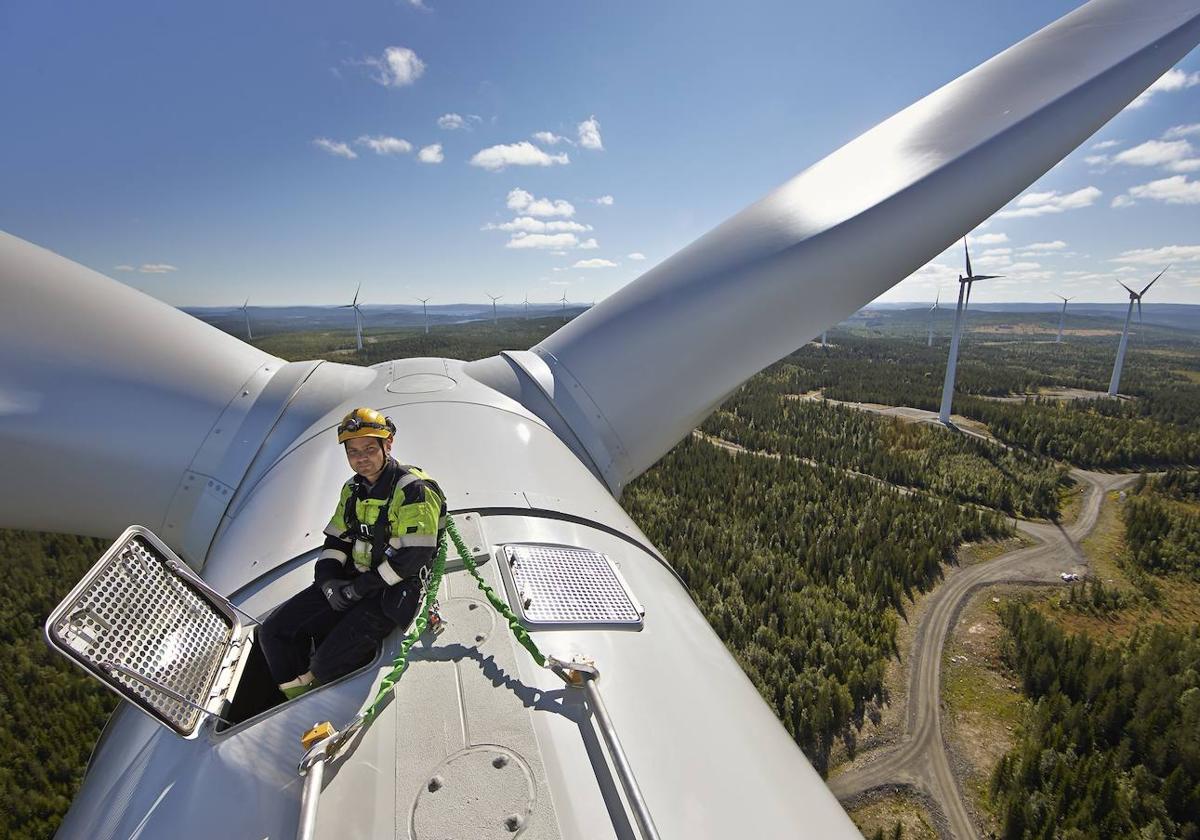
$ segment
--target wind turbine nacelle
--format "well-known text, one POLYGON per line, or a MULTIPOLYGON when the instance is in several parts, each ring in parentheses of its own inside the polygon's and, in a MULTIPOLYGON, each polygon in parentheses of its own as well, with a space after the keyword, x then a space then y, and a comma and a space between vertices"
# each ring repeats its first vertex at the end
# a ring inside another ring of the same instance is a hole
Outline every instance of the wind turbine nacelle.
MULTIPOLYGON (((205 583, 257 618, 310 583, 322 532, 350 470, 335 435, 336 422, 355 405, 377 406, 398 426, 394 454, 437 478, 457 519, 473 521, 472 543, 491 583, 529 623, 542 650, 562 656, 584 654, 598 663, 606 703, 662 836, 722 838, 744 832, 769 837, 783 826, 804 826, 818 837, 855 837, 857 830, 704 619, 677 576, 597 477, 546 423, 522 404, 471 377, 468 364, 444 359, 412 359, 373 366, 371 381, 299 432, 233 499, 202 571, 205 583), (614 590, 563 581, 553 569, 545 580, 519 579, 508 557, 515 550, 592 553, 611 562, 617 587, 628 592, 640 615, 620 625, 601 615, 614 590)), ((428 647, 419 646, 394 698, 321 796, 325 830, 375 837, 400 814, 412 813, 430 778, 485 746, 528 768, 539 804, 528 827, 541 837, 597 838, 621 836, 625 815, 610 797, 611 769, 588 745, 590 723, 579 694, 525 656, 463 572, 451 573, 439 597, 447 627, 428 647), (504 678, 489 677, 475 660, 500 662, 504 678), (529 707, 528 691, 556 700, 529 707), (411 751, 395 745, 415 738, 411 751)), ((346 723, 372 698, 400 639, 391 635, 377 661, 340 681, 226 727, 212 717, 188 740, 125 711, 113 720, 59 837, 94 837, 96 825, 112 826, 114 838, 137 833, 182 838, 281 836, 293 826, 299 807, 294 770, 303 752, 297 737, 317 719, 346 723), (161 780, 161 784, 131 784, 134 778, 161 780), (210 809, 221 802, 219 824, 210 809)), ((481 836, 500 800, 487 796, 455 806, 479 821, 464 836, 481 836)))

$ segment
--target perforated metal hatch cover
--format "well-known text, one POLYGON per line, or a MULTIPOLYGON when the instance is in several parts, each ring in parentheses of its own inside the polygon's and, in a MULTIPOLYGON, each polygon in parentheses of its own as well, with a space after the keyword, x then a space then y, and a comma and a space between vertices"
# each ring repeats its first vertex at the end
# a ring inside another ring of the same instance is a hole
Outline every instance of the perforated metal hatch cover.
POLYGON ((201 707, 209 706, 214 682, 241 637, 241 626, 236 614, 221 597, 193 575, 183 562, 148 530, 136 526, 127 530, 48 618, 45 631, 51 645, 121 695, 182 735, 192 735, 203 716, 198 709, 153 686, 157 684, 201 707))
POLYGON ((523 619, 528 625, 555 626, 607 625, 639 629, 643 622, 643 611, 617 568, 606 555, 592 550, 557 545, 510 544, 503 547, 512 594, 523 619))

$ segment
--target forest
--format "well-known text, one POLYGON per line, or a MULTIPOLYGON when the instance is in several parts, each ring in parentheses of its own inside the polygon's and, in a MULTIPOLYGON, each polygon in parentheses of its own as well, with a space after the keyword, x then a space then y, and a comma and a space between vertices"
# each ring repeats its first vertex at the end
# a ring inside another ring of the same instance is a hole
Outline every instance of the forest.
MULTIPOLYGON (((1123 371, 1121 392, 1131 399, 1054 400, 1037 395, 1044 390, 1067 388, 1106 392, 1116 347, 1109 339, 1081 338, 1062 344, 966 336, 960 350, 954 413, 986 423, 996 438, 1025 450, 1087 468, 1129 469, 1200 463, 1200 345, 1193 334, 1161 329, 1162 337, 1132 345, 1123 371)), ((898 405, 936 411, 939 407, 947 351, 944 339, 931 348, 925 347, 925 332, 832 330, 829 339, 835 345, 823 351, 813 344, 802 348, 772 368, 781 386, 795 395, 820 390, 828 399, 898 405)))
POLYGON ((1140 570, 1153 574, 1180 573, 1200 583, 1200 513, 1192 506, 1181 503, 1179 498, 1195 500, 1200 476, 1198 471, 1172 470, 1159 480, 1142 480, 1123 508, 1126 544, 1130 562, 1140 570))
POLYGON ((1008 535, 1010 528, 1001 515, 921 495, 908 495, 835 469, 787 460, 733 454, 690 437, 627 489, 622 504, 678 570, 704 614, 814 765, 824 774, 833 742, 861 723, 869 705, 886 702, 882 679, 887 659, 896 655, 895 630, 906 599, 936 583, 958 543, 1008 535))
POLYGON ((1059 490, 1069 483, 1066 468, 1049 460, 972 437, 949 434, 925 424, 903 423, 877 415, 820 401, 793 399, 787 375, 777 375, 777 365, 741 386, 701 427, 704 432, 753 450, 764 451, 861 472, 898 485, 920 489, 964 503, 984 505, 1012 515, 1052 518, 1058 516, 1059 490))
POLYGON ((102 540, 0 529, 0 556, 5 562, 5 585, 0 607, 0 740, 5 744, 6 758, 0 765, 0 837, 43 838, 53 835, 81 780, 84 767, 104 723, 116 705, 118 698, 48 649, 41 632, 44 619, 108 547, 102 540))
POLYGON ((1157 624, 1139 631, 1123 645, 1107 647, 1084 635, 1068 635, 1039 612, 1020 604, 1006 604, 1000 613, 1008 635, 1003 654, 1035 705, 1026 717, 1021 743, 1001 759, 992 776, 992 796, 1002 820, 1004 838, 1107 838, 1196 840, 1200 835, 1200 627, 1182 631, 1157 624))

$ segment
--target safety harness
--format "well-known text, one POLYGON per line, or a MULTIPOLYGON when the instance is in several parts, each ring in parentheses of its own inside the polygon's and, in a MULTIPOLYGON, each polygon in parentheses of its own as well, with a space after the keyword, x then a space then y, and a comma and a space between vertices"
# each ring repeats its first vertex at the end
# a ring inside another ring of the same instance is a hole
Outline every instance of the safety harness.
MULTIPOLYGON (((376 567, 381 562, 391 537, 390 510, 396 491, 405 475, 412 475, 414 480, 419 480, 430 486, 444 502, 445 497, 436 481, 431 479, 414 475, 415 466, 398 464, 393 473, 386 494, 373 523, 364 523, 358 518, 357 503, 368 499, 365 480, 357 473, 352 480, 352 490, 346 500, 343 510, 343 520, 347 528, 338 537, 346 542, 363 541, 371 545, 371 568, 376 567)), ((439 527, 439 542, 442 535, 439 527)))

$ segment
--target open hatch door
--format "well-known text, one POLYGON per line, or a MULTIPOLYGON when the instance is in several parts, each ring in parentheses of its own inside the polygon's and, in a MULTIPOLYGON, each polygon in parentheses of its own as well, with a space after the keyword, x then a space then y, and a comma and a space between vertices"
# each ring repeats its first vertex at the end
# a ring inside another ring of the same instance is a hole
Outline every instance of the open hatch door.
POLYGON ((248 633, 229 601, 207 585, 149 529, 134 525, 126 530, 50 615, 44 628, 49 644, 122 697, 187 739, 195 736, 205 717, 227 715, 230 694, 237 683, 249 652, 248 633))

